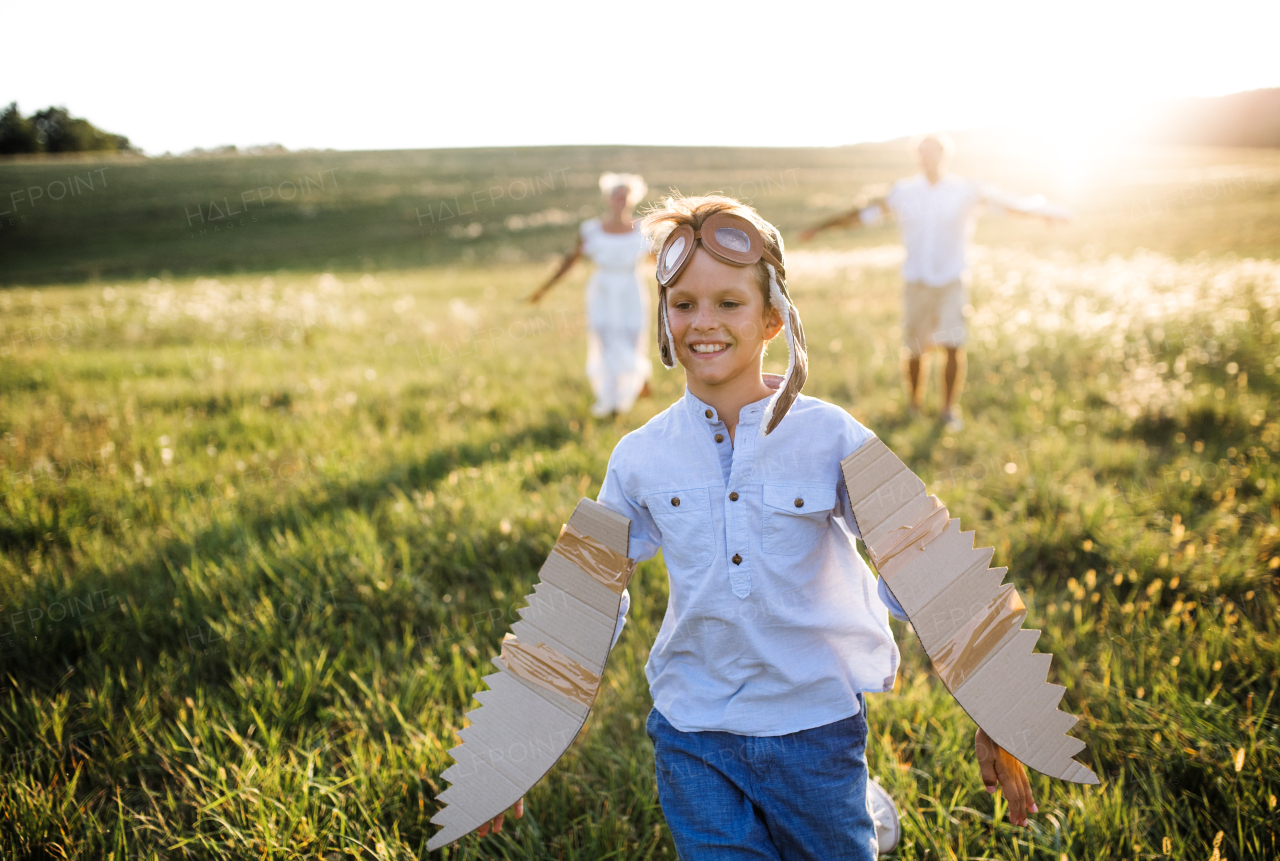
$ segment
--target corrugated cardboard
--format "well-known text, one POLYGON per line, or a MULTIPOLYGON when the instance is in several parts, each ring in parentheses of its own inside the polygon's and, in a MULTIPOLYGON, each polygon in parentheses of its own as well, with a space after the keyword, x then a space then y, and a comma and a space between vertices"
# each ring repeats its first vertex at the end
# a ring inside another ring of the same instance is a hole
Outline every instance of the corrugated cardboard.
MULTIPOLYGON (((548 772, 584 726, 590 710, 587 705, 509 667, 500 656, 493 660, 500 672, 484 677, 489 689, 475 694, 483 706, 466 714, 472 723, 457 733, 464 743, 449 751, 455 762, 442 776, 453 784, 437 797, 447 805, 430 820, 444 827, 427 844, 432 851, 459 839, 508 809, 548 772)), ((635 566, 628 559, 630 520, 586 498, 578 503, 565 531, 540 571, 540 579, 512 631, 515 641, 535 648, 530 651, 554 650, 552 665, 572 662, 593 676, 603 675, 621 602, 621 593, 635 566)))
POLYGON ((1079 719, 1056 708, 1065 689, 1046 682, 1051 657, 1031 651, 1040 631, 1020 630, 1026 609, 1012 584, 1002 584, 1006 568, 988 569, 994 549, 973 547, 974 533, 960 532, 958 519, 950 519, 937 497, 926 495, 924 484, 880 439, 871 439, 841 463, 854 516, 877 570, 905 611, 943 682, 976 723, 998 744, 1023 763, 1047 775, 1078 783, 1098 784, 1097 776, 1072 758, 1085 744, 1065 734, 1079 719))

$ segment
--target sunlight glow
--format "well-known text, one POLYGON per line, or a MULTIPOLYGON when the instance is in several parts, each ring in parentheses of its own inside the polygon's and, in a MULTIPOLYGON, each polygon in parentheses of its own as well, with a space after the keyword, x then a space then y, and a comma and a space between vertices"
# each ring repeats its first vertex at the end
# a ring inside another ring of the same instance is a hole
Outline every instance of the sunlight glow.
POLYGON ((709 4, 432 4, 372 2, 349 6, 262 4, 251 18, 151 0, 127 16, 104 15, 88 3, 18 4, 6 12, 9 33, 58 33, 60 55, 78 59, 50 64, 46 40, 12 39, 8 93, 28 112, 56 103, 155 152, 230 144, 350 149, 585 143, 724 145, 836 145, 893 138, 936 128, 1012 127, 1040 134, 1073 166, 1100 132, 1157 100, 1280 85, 1272 41, 1280 26, 1280 3, 1232 0, 1211 7, 1183 2, 1115 4, 1086 0, 1068 7, 987 0, 970 4, 830 4, 800 0, 782 7, 743 7, 740 16, 709 4), (733 81, 750 81, 741 104, 714 104, 698 94, 718 64, 733 81), (113 74, 85 74, 109 54, 113 74), (67 19, 94 21, 93 26, 64 28, 67 19))

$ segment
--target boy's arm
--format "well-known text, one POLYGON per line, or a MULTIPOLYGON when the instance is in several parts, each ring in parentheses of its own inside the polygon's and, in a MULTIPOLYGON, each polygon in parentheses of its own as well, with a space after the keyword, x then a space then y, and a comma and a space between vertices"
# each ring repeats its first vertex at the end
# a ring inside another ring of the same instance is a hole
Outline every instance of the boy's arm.
POLYGON ((625 625, 626 619, 630 606, 630 600, 629 589, 624 589, 621 597, 621 601, 613 638, 610 645, 610 650, 615 646, 620 636, 625 625))
POLYGON ((980 767, 981 778, 988 793, 994 794, 997 788, 1001 789, 1008 804, 1008 816, 1013 825, 1025 825, 1029 824, 1028 813, 1038 813, 1038 808, 1034 800, 1025 768, 1019 760, 995 743, 983 729, 979 728, 975 735, 975 750, 980 767))
POLYGON ((884 578, 878 578, 877 593, 881 600, 886 606, 893 617, 900 621, 909 621, 909 618, 896 598, 888 588, 884 578))
POLYGON ((645 561, 655 556, 661 545, 661 534, 647 507, 636 501, 627 493, 617 465, 612 457, 597 500, 601 505, 631 520, 631 527, 628 557, 638 562, 645 561))
POLYGON ((540 780, 580 733, 595 701, 606 660, 618 631, 607 628, 607 616, 623 603, 623 594, 636 566, 625 554, 629 547, 630 522, 602 505, 584 498, 579 502, 543 566, 528 605, 503 641, 501 654, 492 660, 500 671, 482 678, 490 689, 476 694, 483 707, 466 713, 472 724, 458 734, 464 743, 448 751, 456 763, 441 775, 452 785, 436 797, 446 804, 431 820, 444 827, 427 842, 431 851, 477 830, 479 836, 500 831, 507 806, 513 803, 516 819, 523 815, 523 793, 540 780), (494 753, 488 743, 507 736, 533 750, 535 743, 547 745, 550 756, 512 760, 494 753), (477 823, 475 815, 496 809, 496 816, 477 823))
MULTIPOLYGON (((857 539, 863 540, 849 501, 847 487, 842 479, 837 485, 837 502, 839 513, 847 527, 857 539)), ((909 621, 908 617, 901 605, 889 589, 886 582, 883 578, 878 578, 877 585, 877 592, 880 599, 886 606, 892 616, 900 621, 909 621)))
POLYGON ((853 453, 842 461, 845 484, 881 575, 893 584, 912 616, 912 624, 942 681, 983 731, 975 737, 986 786, 1000 785, 1010 797, 1010 818, 1022 822, 1035 807, 1021 762, 1049 775, 1084 785, 1100 782, 1090 769, 1072 758, 1086 743, 1065 734, 1079 719, 1057 708, 1065 688, 1045 682, 1049 659, 1032 651, 1039 632, 1020 628, 1027 611, 1013 584, 1003 583, 1006 568, 987 568, 994 550, 974 547, 974 533, 964 532, 936 497, 927 495, 925 484, 881 440, 851 440, 853 453), (986 727, 1001 738, 996 744, 986 727))
MULTIPOLYGON (((600 504, 631 520, 631 526, 628 557, 638 562, 653 558, 661 544, 661 535, 647 507, 638 503, 626 493, 617 466, 612 457, 597 500, 600 504)), ((617 642, 625 625, 630 605, 629 589, 624 590, 612 644, 617 642)))

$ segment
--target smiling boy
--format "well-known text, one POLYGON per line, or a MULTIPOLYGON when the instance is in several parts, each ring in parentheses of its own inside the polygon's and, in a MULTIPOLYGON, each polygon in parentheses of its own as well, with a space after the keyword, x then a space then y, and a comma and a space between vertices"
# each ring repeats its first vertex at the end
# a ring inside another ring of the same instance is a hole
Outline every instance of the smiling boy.
MULTIPOLYGON (((597 501, 631 520, 629 557, 645 561, 662 549, 670 583, 668 607, 645 669, 654 703, 645 727, 653 742, 659 799, 681 859, 871 859, 877 855, 877 833, 870 802, 878 799, 897 838, 892 802, 867 778, 865 692, 888 692, 894 685, 899 659, 885 607, 904 620, 900 606, 866 566, 855 547, 857 532, 839 462, 874 436, 843 408, 799 394, 808 372, 801 320, 786 291, 781 235, 751 208, 724 197, 671 198, 645 219, 645 229, 661 248, 658 257, 660 353, 665 367, 685 366, 687 389, 681 400, 617 443, 597 501), (790 359, 784 377, 762 374, 763 349, 780 332, 786 335, 790 359)), ((987 791, 1002 786, 1015 824, 1036 810, 1023 767, 980 732, 975 742, 987 791)))
MULTIPOLYGON (((855 549, 856 530, 839 463, 873 435, 841 407, 799 394, 808 370, 799 316, 786 293, 781 235, 751 208, 725 197, 671 198, 645 219, 645 229, 662 248, 658 259, 660 344, 664 365, 685 367, 687 386, 683 399, 619 442, 611 457, 598 502, 632 519, 630 557, 644 561, 662 548, 670 582, 669 605, 646 667, 654 704, 646 725, 654 748, 660 801, 681 859, 772 858, 868 859, 877 855, 875 825, 867 801, 865 692, 892 691, 899 660, 885 606, 905 618, 893 597, 874 577, 855 549), (785 330, 790 354, 786 376, 762 374, 764 346, 785 330)), ((978 740, 985 784, 1005 783, 1014 822, 1025 822, 1026 808, 1035 809, 1020 765, 978 740)))

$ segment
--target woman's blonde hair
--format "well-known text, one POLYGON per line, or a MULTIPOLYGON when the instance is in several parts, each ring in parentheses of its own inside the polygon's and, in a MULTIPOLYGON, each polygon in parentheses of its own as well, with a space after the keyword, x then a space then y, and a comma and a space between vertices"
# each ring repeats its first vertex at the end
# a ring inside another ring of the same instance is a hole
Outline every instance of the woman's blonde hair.
MULTIPOLYGON (((762 218, 754 208, 735 199, 720 195, 696 196, 690 197, 671 195, 644 215, 642 228, 653 249, 659 249, 672 230, 685 223, 698 232, 707 218, 722 211, 747 219, 760 231, 766 250, 785 264, 782 236, 777 228, 762 218)), ((752 269, 764 297, 766 310, 770 304, 770 277, 766 261, 762 258, 752 269)))
POLYGON ((599 179, 599 186, 603 196, 609 197, 616 188, 625 186, 628 190, 628 204, 634 205, 644 198, 647 192, 647 186, 643 178, 638 174, 604 172, 599 179))

